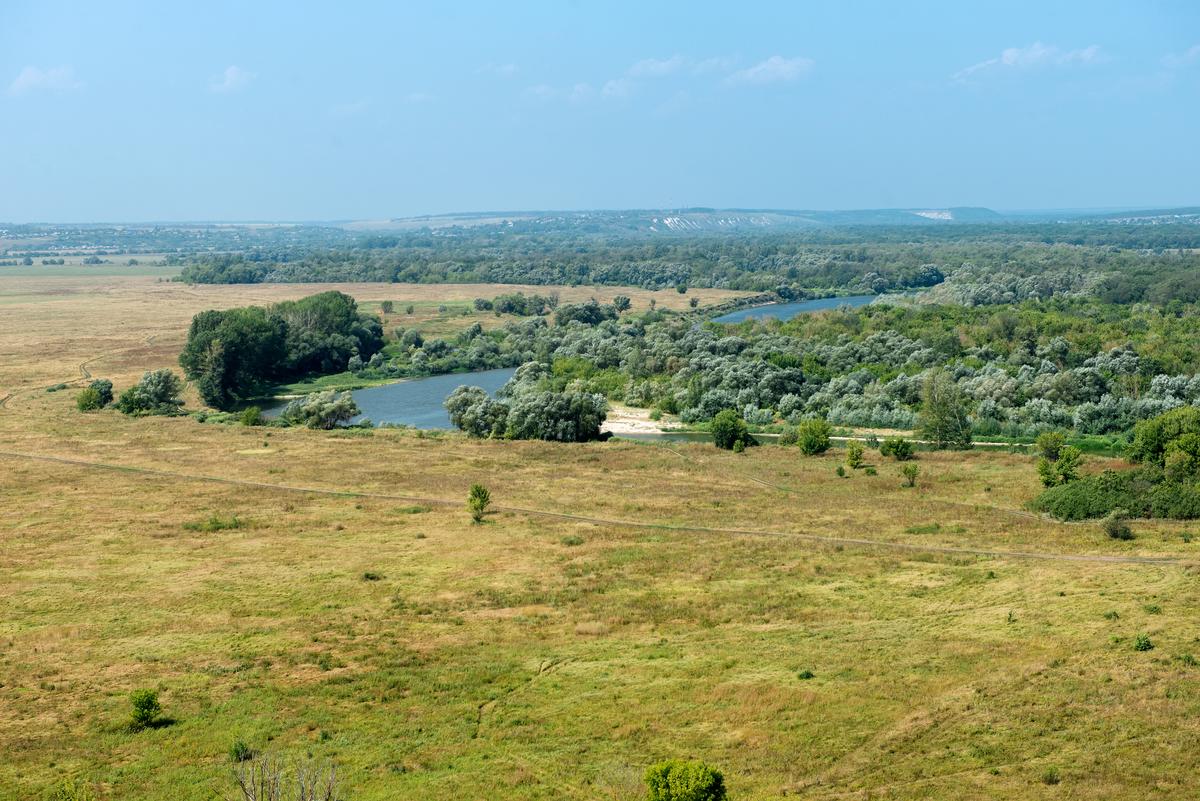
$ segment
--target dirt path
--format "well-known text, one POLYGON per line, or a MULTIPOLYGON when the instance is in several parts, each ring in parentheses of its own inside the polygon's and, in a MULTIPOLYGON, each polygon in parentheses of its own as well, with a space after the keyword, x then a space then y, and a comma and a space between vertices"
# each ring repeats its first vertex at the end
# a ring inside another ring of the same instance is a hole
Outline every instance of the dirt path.
MULTIPOLYGON (((531 516, 618 527, 763 537, 783 537, 822 545, 849 546, 905 551, 909 552, 1082 563, 1116 564, 1189 565, 1193 563, 1175 557, 1072 554, 930 545, 851 537, 839 537, 784 531, 715 527, 605 518, 515 506, 494 505, 493 510, 531 516)), ((355 498, 366 498, 444 506, 457 508, 464 506, 462 501, 409 495, 295 486, 100 462, 46 455, 0 450, 0 456, 89 468, 157 476, 176 480, 205 482, 278 491, 355 498)))

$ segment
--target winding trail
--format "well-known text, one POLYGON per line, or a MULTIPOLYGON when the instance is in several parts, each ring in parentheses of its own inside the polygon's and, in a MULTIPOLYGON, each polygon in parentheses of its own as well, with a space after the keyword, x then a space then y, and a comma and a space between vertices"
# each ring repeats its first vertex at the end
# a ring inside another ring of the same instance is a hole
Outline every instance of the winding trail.
MULTIPOLYGON (((493 510, 530 516, 607 526, 686 532, 784 538, 832 546, 851 546, 912 552, 1077 563, 1104 564, 1189 565, 1194 563, 1176 557, 1061 553, 947 546, 889 541, 855 537, 841 537, 786 531, 717 527, 638 520, 623 520, 516 506, 493 505, 493 510)), ((277 491, 349 498, 363 498, 454 507, 462 507, 462 501, 411 495, 297 486, 189 473, 55 456, 0 450, 0 456, 95 469, 155 476, 177 480, 203 482, 277 491)))

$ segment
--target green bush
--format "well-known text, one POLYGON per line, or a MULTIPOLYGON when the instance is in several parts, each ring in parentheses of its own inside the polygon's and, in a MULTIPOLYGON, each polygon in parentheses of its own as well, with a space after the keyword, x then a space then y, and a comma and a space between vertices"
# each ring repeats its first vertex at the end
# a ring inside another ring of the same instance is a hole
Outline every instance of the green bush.
POLYGON ((881 456, 886 457, 890 456, 898 461, 907 461, 913 458, 914 452, 913 444, 901 437, 887 437, 880 445, 879 449, 881 456))
POLYGON ((1143 633, 1138 633, 1134 639, 1133 648, 1135 651, 1142 652, 1150 651, 1155 647, 1152 641, 1148 635, 1143 633))
POLYGON ((486 488, 479 484, 473 484, 469 490, 468 501, 468 508, 474 523, 481 523, 487 508, 491 502, 490 492, 486 488))
POLYGON ((87 387, 80 392, 76 397, 76 404, 79 411, 84 412, 96 410, 101 408, 100 394, 97 390, 91 387, 87 387))
POLYGON ((733 450, 739 442, 744 449, 749 437, 748 430, 745 422, 735 411, 727 409, 716 414, 712 420, 711 427, 714 444, 720 449, 733 450))
POLYGON ((785 446, 797 445, 799 441, 799 436, 795 427, 787 426, 782 431, 778 439, 778 444, 785 446))
POLYGON ((904 486, 910 488, 915 486, 917 478, 919 474, 919 465, 909 463, 902 465, 901 472, 905 479, 904 486))
POLYGON ((92 788, 83 782, 65 780, 56 786, 49 796, 49 801, 95 801, 96 795, 92 788))
POLYGON ((809 456, 816 455, 826 452, 830 446, 830 437, 831 429, 829 424, 824 419, 812 419, 802 421, 797 427, 798 444, 802 453, 809 456))
POLYGON ((1193 406, 1184 406, 1135 424, 1133 431, 1133 437, 1127 451, 1128 457, 1134 461, 1163 466, 1167 449, 1170 443, 1186 434, 1200 434, 1200 408, 1193 406))
POLYGON ((646 801, 725 801, 727 795, 722 772, 700 761, 668 760, 652 766, 645 771, 644 779, 647 789, 646 801))
POLYGON ((1052 462, 1057 461, 1061 450, 1066 445, 1065 436, 1062 432, 1054 431, 1046 431, 1039 435, 1035 441, 1035 445, 1042 458, 1052 462))
POLYGON ((863 461, 865 449, 861 443, 852 440, 847 443, 846 452, 846 464, 852 469, 857 469, 863 466, 863 461))
POLYGON ((262 411, 258 406, 250 406, 243 410, 240 414, 238 419, 240 424, 244 426, 262 426, 265 422, 262 411))
POLYGON ((229 755, 231 762, 238 763, 247 761, 253 758, 255 752, 243 739, 239 738, 231 744, 229 751, 229 755))
POLYGON ((132 707, 129 728, 134 731, 139 731, 153 725, 158 719, 162 711, 161 705, 156 692, 149 689, 140 689, 133 692, 130 697, 132 707))
POLYGON ((1127 517, 1124 511, 1120 510, 1115 510, 1106 516, 1103 522, 1103 528, 1107 536, 1113 539, 1120 540, 1129 540, 1133 539, 1133 532, 1127 521, 1127 517))
POLYGON ((167 368, 154 371, 146 372, 138 383, 123 392, 117 402, 117 408, 125 414, 136 416, 177 414, 183 404, 181 396, 183 388, 182 380, 167 368))

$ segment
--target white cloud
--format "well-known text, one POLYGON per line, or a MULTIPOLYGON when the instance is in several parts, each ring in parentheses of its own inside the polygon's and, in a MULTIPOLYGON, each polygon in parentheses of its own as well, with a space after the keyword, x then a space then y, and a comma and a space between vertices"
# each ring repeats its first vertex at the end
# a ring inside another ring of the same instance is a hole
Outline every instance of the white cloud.
POLYGON ((1200 44, 1197 44, 1180 54, 1170 53, 1163 57, 1162 62, 1166 67, 1174 69, 1183 67, 1193 63, 1200 62, 1200 44))
POLYGON ((1049 66, 1063 66, 1075 64, 1092 64, 1102 62, 1106 58, 1099 45, 1093 45, 1080 49, 1064 51, 1054 45, 1046 45, 1038 41, 1026 47, 1014 47, 1003 50, 999 56, 969 66, 953 74, 952 79, 959 82, 964 82, 973 76, 1010 70, 1025 70, 1049 66))
POLYGON ((750 84, 759 85, 780 82, 791 82, 803 77, 811 70, 815 63, 812 59, 801 57, 786 58, 776 55, 748 68, 730 74, 725 80, 726 85, 741 85, 750 84))
POLYGON ((82 88, 84 84, 75 78, 73 70, 70 66, 62 66, 44 69, 33 66, 25 66, 10 85, 7 92, 13 96, 20 96, 39 91, 68 91, 82 88))
POLYGON ((630 77, 664 77, 678 72, 688 64, 689 60, 678 54, 666 59, 647 58, 635 63, 626 71, 630 77))
POLYGON ((254 73, 245 70, 235 65, 229 65, 224 72, 210 83, 210 90, 217 93, 227 93, 239 90, 243 88, 256 77, 254 73))

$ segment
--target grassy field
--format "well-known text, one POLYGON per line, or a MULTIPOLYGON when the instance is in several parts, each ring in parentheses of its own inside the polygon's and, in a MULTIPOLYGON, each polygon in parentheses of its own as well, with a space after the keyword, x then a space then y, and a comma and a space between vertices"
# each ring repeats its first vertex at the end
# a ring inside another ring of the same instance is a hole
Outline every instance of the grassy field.
MULTIPOLYGON (((258 750, 336 760, 346 799, 637 799, 645 765, 672 756, 703 758, 725 769, 732 799, 1179 798, 1194 790, 1200 720, 1197 542, 1183 523, 1137 523, 1133 542, 1109 541, 1095 525, 1056 525, 1023 510, 1038 486, 1030 457, 1003 453, 921 454, 918 487, 904 490, 895 463, 877 463, 878 475, 835 476, 838 453, 806 460, 791 449, 763 446, 738 455, 699 445, 505 443, 391 430, 332 433, 203 425, 188 419, 127 420, 114 412, 77 414, 71 391, 48 393, 41 387, 91 371, 126 385, 145 368, 173 365, 189 315, 202 308, 302 295, 312 287, 195 288, 123 278, 3 287, 30 296, 0 315, 0 521, 0 799, 36 799, 64 777, 93 783, 100 798, 208 801, 230 790, 228 750, 239 737, 258 750), (157 688, 171 724, 132 734, 125 729, 131 690, 157 688), (488 485, 498 506, 483 525, 471 525, 464 499, 472 482, 488 485), (1136 635, 1149 635, 1152 650, 1134 650, 1136 635)), ((487 294, 482 288, 362 286, 348 290, 365 301, 453 302, 487 294)))

